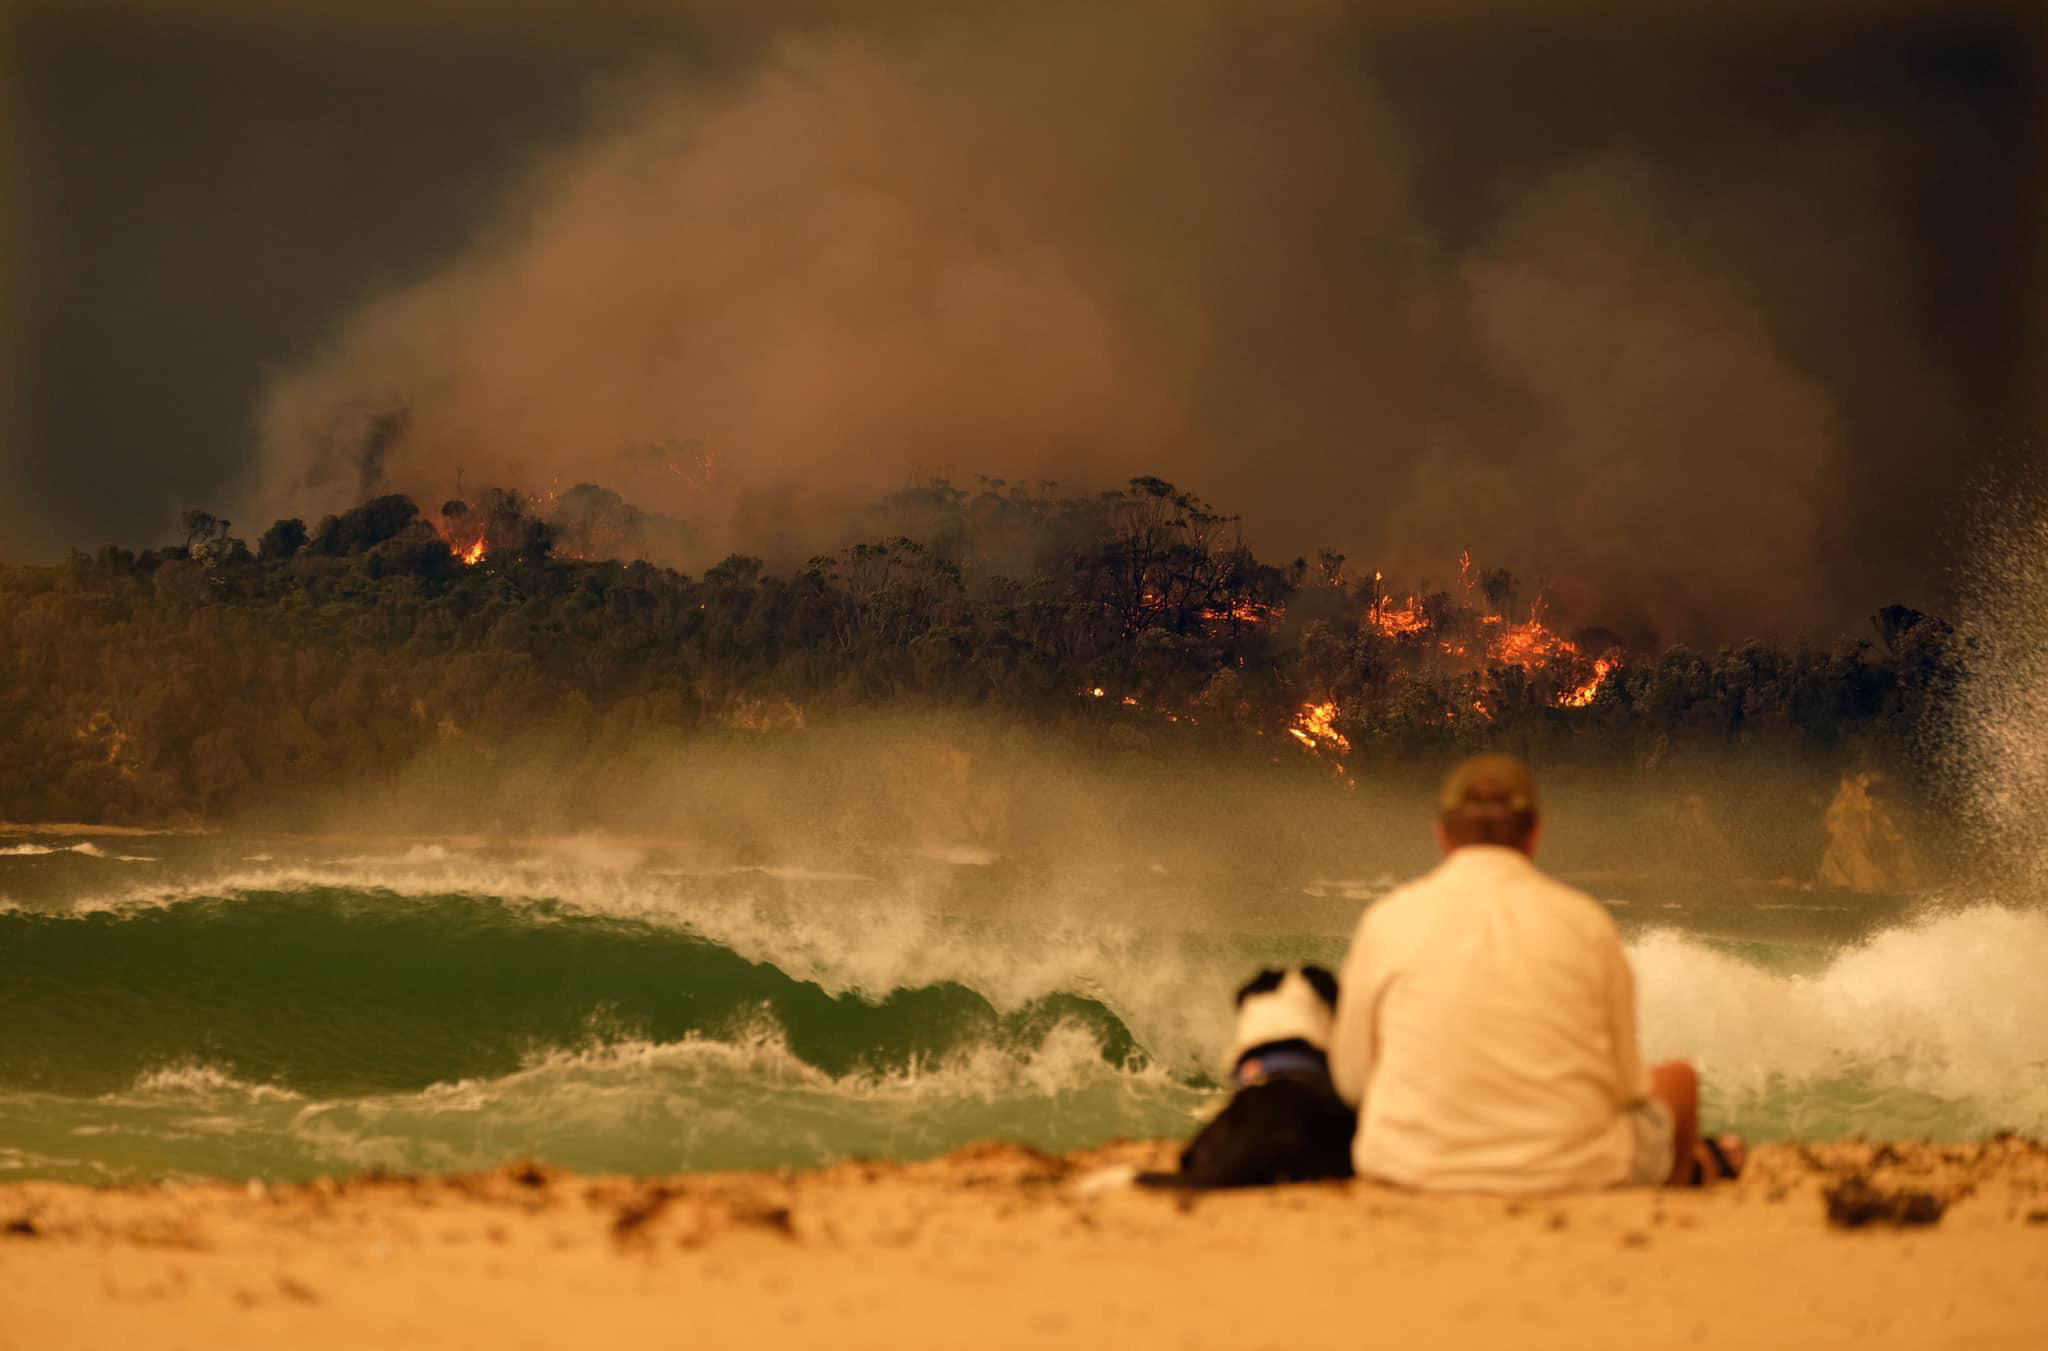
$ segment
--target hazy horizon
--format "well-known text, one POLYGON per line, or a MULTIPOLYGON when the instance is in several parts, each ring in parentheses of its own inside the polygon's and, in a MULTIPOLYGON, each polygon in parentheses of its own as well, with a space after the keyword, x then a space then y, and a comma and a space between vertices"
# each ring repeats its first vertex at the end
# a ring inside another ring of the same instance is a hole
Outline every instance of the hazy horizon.
POLYGON ((544 491, 590 480, 692 525, 706 563, 730 550, 794 556, 843 542, 858 504, 941 471, 1100 489, 1155 473, 1242 517, 1252 546, 1278 561, 1328 545, 1409 578, 1445 578, 1462 548, 1542 584, 1577 618, 1692 642, 1852 630, 1879 604, 1951 605, 1975 494, 2012 466, 2036 463, 2042 48, 2022 10, 1950 19, 1925 6, 1769 28, 1743 13, 1610 23, 1575 5, 1515 20, 1480 10, 1370 18, 1348 7, 987 5, 950 8, 807 5, 738 20, 698 6, 621 5, 575 21, 316 17, 272 24, 223 3, 161 21, 121 6, 30 9, 14 28, 27 255, 20 434, 12 441, 0 554, 50 560, 70 547, 165 542, 185 506, 222 511, 251 539, 276 515, 339 512, 371 491, 408 491, 430 512, 460 484, 544 491), (396 437, 369 430, 402 408, 396 437))

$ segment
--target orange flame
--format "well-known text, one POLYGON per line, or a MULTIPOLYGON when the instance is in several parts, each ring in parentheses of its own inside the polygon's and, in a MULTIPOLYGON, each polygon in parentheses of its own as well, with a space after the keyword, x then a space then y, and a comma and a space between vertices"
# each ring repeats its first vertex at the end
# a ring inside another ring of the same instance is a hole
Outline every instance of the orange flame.
POLYGON ((1548 666, 1553 660, 1577 654, 1576 645, 1549 630, 1540 622, 1540 604, 1533 609, 1530 620, 1520 624, 1503 623, 1501 632, 1491 645, 1491 655, 1497 660, 1521 666, 1526 671, 1548 666))
POLYGON ((457 556, 463 564, 473 566, 483 562, 486 554, 486 540, 480 536, 475 542, 465 549, 459 551, 457 556))
POLYGON ((1574 689, 1561 695, 1558 702, 1561 707, 1580 708, 1590 706, 1605 680, 1619 664, 1618 661, 1603 657, 1595 660, 1593 678, 1574 689))
POLYGON ((1289 735, 1313 752, 1329 748, 1341 752, 1349 752, 1352 743, 1333 726, 1339 710, 1333 700, 1317 703, 1305 704, 1287 730, 1289 735))
MULTIPOLYGON (((1459 583, 1472 602, 1480 635, 1476 650, 1453 631, 1435 636, 1434 647, 1447 656, 1463 660, 1481 656, 1487 662, 1517 666, 1528 673, 1583 660, 1579 645, 1547 627, 1543 620, 1544 600, 1540 595, 1531 606, 1527 620, 1512 623, 1503 613, 1483 608, 1477 598, 1478 580, 1469 548, 1459 555, 1459 583)), ((1411 592, 1403 602, 1380 590, 1384 575, 1375 571, 1373 600, 1363 625, 1387 638, 1401 639, 1429 635, 1434 626, 1420 599, 1411 592)), ((1582 708, 1591 704, 1604 680, 1622 664, 1619 654, 1610 654, 1595 661, 1592 678, 1556 696, 1558 707, 1582 708)))
POLYGON ((1426 632, 1432 625, 1417 596, 1410 595, 1402 606, 1396 607, 1391 596, 1377 594, 1377 586, 1380 575, 1375 573, 1375 598, 1366 622, 1385 637, 1398 638, 1416 635, 1426 632))
POLYGON ((1227 608, 1205 608, 1199 612, 1199 618, 1206 623, 1235 622, 1249 624, 1258 624, 1277 621, 1284 617, 1284 606, 1263 604, 1248 600, 1240 600, 1227 608))

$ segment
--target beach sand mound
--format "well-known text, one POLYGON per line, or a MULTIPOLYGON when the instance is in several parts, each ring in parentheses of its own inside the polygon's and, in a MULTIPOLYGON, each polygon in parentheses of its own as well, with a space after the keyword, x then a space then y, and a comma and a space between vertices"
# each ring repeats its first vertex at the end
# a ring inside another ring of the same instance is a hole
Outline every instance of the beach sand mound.
POLYGON ((1556 1346, 2042 1347, 2048 1336, 2048 1146, 2007 1136, 1975 1145, 1852 1143, 1759 1148, 1743 1181, 1695 1193, 1639 1191, 1557 1197, 1421 1196, 1362 1181, 1194 1195, 1101 1185, 1109 1170, 1171 1166, 1171 1142, 1124 1143, 1063 1157, 992 1143, 915 1165, 850 1162, 815 1170, 631 1178, 579 1176, 534 1163, 451 1177, 362 1177, 269 1188, 222 1183, 95 1189, 46 1183, 0 1186, 0 1349, 182 1344, 233 1347, 674 1345, 883 1347, 1036 1346, 1556 1346), (1856 1228, 1830 1221, 1831 1195, 1879 1200, 1856 1228))

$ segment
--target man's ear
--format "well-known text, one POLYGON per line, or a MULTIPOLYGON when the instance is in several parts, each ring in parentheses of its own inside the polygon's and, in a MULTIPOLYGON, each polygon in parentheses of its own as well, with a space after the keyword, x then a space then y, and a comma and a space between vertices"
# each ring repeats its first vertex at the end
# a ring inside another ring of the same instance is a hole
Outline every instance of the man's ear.
POLYGON ((1522 852, 1533 859, 1539 846, 1543 830, 1543 822, 1539 817, 1531 828, 1523 847, 1522 852))
POLYGON ((1441 850, 1446 855, 1450 854, 1455 848, 1440 817, 1432 825, 1433 832, 1441 850))

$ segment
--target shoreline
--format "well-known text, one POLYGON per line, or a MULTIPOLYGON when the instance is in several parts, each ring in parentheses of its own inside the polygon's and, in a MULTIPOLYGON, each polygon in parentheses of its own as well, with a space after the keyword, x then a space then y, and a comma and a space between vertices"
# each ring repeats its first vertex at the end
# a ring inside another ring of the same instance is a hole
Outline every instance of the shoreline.
POLYGON ((161 1343, 335 1348, 373 1344, 555 1346, 618 1338, 755 1346, 1290 1346, 1410 1338, 1428 1346, 2042 1346, 2048 1328, 2048 1144, 2007 1136, 1971 1145, 1866 1142, 1758 1146, 1742 1181, 1695 1192, 1641 1190, 1555 1196, 1419 1195, 1364 1181, 1194 1194, 1116 1186, 1104 1169, 1170 1167, 1175 1141, 1125 1142, 1058 1157, 1011 1144, 978 1144, 923 1163, 846 1162, 816 1169, 638 1178, 574 1174, 532 1162, 470 1175, 335 1178, 294 1185, 0 1183, 0 1349, 161 1343), (1946 1207, 1935 1224, 1848 1230, 1829 1224, 1825 1194, 1854 1178, 1883 1194, 1917 1191, 1946 1207))

